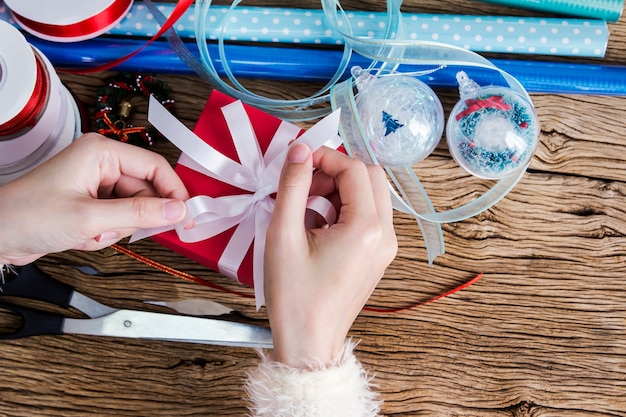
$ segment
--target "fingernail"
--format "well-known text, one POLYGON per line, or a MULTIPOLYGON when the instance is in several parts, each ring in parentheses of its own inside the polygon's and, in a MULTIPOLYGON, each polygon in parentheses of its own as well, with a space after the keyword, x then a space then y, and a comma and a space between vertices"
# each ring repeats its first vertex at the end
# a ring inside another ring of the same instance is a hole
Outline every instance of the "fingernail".
POLYGON ((186 207, 184 203, 180 201, 170 201, 163 204, 163 219, 170 221, 176 221, 182 219, 186 211, 186 207))
POLYGON ((116 232, 112 231, 108 231, 96 236, 94 240, 99 243, 118 239, 120 235, 116 232))
POLYGON ((302 143, 296 143, 290 147, 288 152, 287 157, 288 162, 293 163, 302 163, 306 161, 310 153, 310 150, 308 146, 302 143))

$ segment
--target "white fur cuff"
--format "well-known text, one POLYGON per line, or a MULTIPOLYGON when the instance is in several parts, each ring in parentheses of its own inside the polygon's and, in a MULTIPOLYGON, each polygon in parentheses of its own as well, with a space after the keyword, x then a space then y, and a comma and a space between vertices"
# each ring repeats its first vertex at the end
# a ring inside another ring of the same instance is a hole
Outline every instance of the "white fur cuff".
MULTIPOLYGON (((17 272, 13 266, 9 264, 0 264, 0 285, 4 285, 7 281, 7 277, 11 276, 12 274, 16 274, 17 272)), ((1 289, 0 287, 0 292, 2 292, 1 289)))
POLYGON ((378 394, 371 390, 371 379, 353 354, 355 344, 347 339, 341 352, 329 367, 317 366, 312 370, 296 369, 270 359, 261 352, 262 361, 257 368, 249 373, 246 388, 251 404, 250 409, 254 417, 325 417, 329 416, 356 417, 372 417, 377 416, 382 402, 377 400, 378 394))

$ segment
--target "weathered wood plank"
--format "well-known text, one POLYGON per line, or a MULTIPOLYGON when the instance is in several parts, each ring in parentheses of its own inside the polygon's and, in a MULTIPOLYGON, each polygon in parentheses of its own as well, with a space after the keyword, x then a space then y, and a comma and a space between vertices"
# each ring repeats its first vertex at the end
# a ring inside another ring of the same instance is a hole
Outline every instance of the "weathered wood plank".
MULTIPOLYGON (((401 249, 368 305, 380 308, 406 308, 460 285, 483 271, 483 279, 465 290, 431 304, 394 313, 362 312, 350 334, 361 340, 357 354, 375 375, 385 402, 383 413, 394 416, 539 417, 626 416, 626 288, 624 284, 626 251, 626 180, 624 148, 626 101, 621 97, 536 95, 532 97, 542 124, 541 144, 527 174, 508 196, 488 211, 464 221, 443 225, 447 253, 428 266, 424 243, 414 219, 397 213, 395 223, 401 249)), ((0 416, 167 416, 246 415, 241 382, 256 360, 253 350, 166 342, 138 341, 80 336, 42 337, 0 343, 0 416)), ((89 253, 74 251, 50 255, 37 262, 46 271, 102 302, 119 307, 164 310, 142 304, 144 300, 204 298, 222 302, 241 312, 232 319, 266 324, 264 310, 256 313, 253 300, 191 283, 144 265, 112 249, 89 253), (85 275, 73 267, 88 265, 100 272, 98 276, 85 275)), ((415 167, 439 211, 458 206, 484 192, 491 182, 472 179, 453 163, 443 142, 434 155, 415 167)), ((142 255, 249 295, 252 291, 147 239, 127 246, 142 255)), ((177 116, 191 129, 212 88, 191 76, 162 75, 174 90, 177 116)), ((539 15, 471 0, 406 2, 402 9, 410 12, 539 15)), ((316 91, 321 85, 245 80, 247 86, 257 93, 287 98, 301 98, 316 91)), ((110 74, 60 76, 90 109, 94 109, 95 91, 110 74)), ((606 60, 570 59, 576 62, 625 63, 626 24, 623 20, 610 26, 611 34, 606 60)), ((382 2, 350 0, 342 3, 346 9, 385 10, 382 2)), ((175 163, 178 151, 163 142, 154 149, 175 163)), ((455 103, 456 92, 440 92, 447 113, 455 103)), ((0 312, 0 330, 17 323, 16 318, 0 312)), ((318 1, 306 0, 297 6, 317 9, 318 1)), ((137 111, 145 113, 145 103, 138 102, 137 111)), ((256 0, 247 4, 276 5, 256 0)))

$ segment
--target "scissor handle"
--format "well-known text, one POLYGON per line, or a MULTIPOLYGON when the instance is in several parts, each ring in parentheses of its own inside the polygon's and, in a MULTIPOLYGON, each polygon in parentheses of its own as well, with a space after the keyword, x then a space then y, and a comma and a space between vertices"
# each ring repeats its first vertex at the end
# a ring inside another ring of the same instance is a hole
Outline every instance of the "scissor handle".
POLYGON ((24 338, 29 336, 46 335, 58 335, 63 334, 64 317, 56 314, 45 312, 0 301, 0 309, 10 310, 20 316, 21 320, 21 325, 19 329, 12 333, 0 333, 0 340, 7 340, 24 338))
POLYGON ((61 307, 68 308, 75 288, 54 279, 44 272, 34 264, 29 264, 20 268, 17 277, 9 281, 0 287, 0 295, 6 295, 17 296, 52 303, 61 307))

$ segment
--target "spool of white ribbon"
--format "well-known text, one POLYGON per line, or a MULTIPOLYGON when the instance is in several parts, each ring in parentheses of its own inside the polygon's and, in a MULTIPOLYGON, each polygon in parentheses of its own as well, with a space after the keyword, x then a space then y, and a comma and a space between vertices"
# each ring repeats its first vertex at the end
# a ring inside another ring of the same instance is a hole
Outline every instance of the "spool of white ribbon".
POLYGON ((0 127, 20 114, 31 98, 34 92, 37 80, 37 62, 30 46, 22 34, 16 29, 6 22, 0 21, 0 55, 0 104, 0 127))
POLYGON ((0 38, 8 41, 0 43, 0 102, 4 103, 0 111, 0 125, 16 118, 29 103, 38 82, 46 84, 46 95, 38 98, 44 101, 40 111, 33 119, 34 124, 21 127, 12 135, 4 137, 0 136, 0 184, 6 183, 24 174, 56 154, 80 134, 80 118, 78 107, 70 93, 62 84, 51 63, 43 54, 31 46, 16 28, 5 22, 0 22, 0 38), (37 65, 41 65, 44 70, 41 75, 37 70, 37 65))

